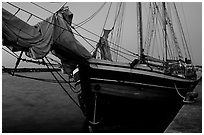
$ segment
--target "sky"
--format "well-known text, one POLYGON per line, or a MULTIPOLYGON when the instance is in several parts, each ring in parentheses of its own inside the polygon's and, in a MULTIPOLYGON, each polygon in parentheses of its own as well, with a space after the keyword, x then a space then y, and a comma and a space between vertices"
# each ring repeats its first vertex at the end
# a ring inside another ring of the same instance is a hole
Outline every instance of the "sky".
MULTIPOLYGON (((187 34, 187 40, 191 45, 190 51, 192 51, 193 59, 192 59, 194 64, 202 65, 202 2, 182 2, 180 3, 176 3, 178 10, 182 13, 181 20, 184 25, 184 28, 188 29, 184 32, 187 34)), ((125 30, 123 33, 122 47, 127 48, 127 49, 137 53, 137 49, 136 44, 137 44, 136 31, 136 11, 135 2, 128 2, 126 6, 127 11, 125 13, 125 20, 124 24, 125 30)), ((104 2, 69 2, 65 4, 70 7, 70 9, 74 15, 73 23, 77 24, 81 22, 87 18, 95 12, 104 2)), ((106 3, 104 7, 93 19, 82 27, 100 36, 104 22, 110 3, 106 3)), ((42 9, 31 3, 26 2, 22 3, 13 3, 13 4, 30 12, 40 17, 45 19, 52 15, 52 14, 42 9)), ((2 66, 9 67, 14 67, 15 65, 16 59, 2 50, 2 66)), ((60 3, 58 2, 54 3, 46 2, 41 3, 35 3, 47 9, 52 12, 56 12, 65 2, 60 3)), ((99 40, 98 37, 92 35, 92 34, 88 33, 82 29, 78 28, 77 30, 83 35, 97 41, 99 40)), ((112 28, 113 22, 114 14, 110 14, 107 22, 105 28, 109 29, 112 28)), ((2 7, 12 13, 14 13, 18 10, 6 3, 2 3, 2 7)), ((29 14, 21 11, 16 15, 20 18, 25 21, 29 18, 29 14)), ((93 48, 79 37, 75 36, 90 52, 93 48)), ((19 66, 22 67, 38 67, 38 65, 22 62, 19 66)), ((28 22, 31 26, 42 20, 33 17, 28 22)), ((94 46, 97 44, 93 42, 89 42, 94 46)), ((145 14, 146 9, 143 9, 145 14)), ((114 12, 116 11, 111 11, 114 12)))

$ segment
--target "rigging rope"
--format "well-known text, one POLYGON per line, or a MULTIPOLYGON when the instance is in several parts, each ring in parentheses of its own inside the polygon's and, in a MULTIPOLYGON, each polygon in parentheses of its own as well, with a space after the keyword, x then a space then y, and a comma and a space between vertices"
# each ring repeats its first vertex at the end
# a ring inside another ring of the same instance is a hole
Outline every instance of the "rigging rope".
MULTIPOLYGON (((52 66, 53 70, 55 70, 57 73, 62 79, 63 80, 59 80, 55 78, 56 80, 49 79, 45 79, 33 77, 21 75, 19 74, 12 74, 12 72, 6 70, 8 69, 4 68, 7 73, 13 76, 14 75, 14 76, 23 78, 35 80, 47 82, 54 83, 66 83, 66 84, 68 83, 72 92, 77 93, 81 92, 79 91, 75 91, 74 88, 75 90, 74 86, 71 85, 72 82, 76 82, 75 81, 71 81, 69 77, 69 81, 68 81, 62 77, 54 67, 52 63, 49 62, 51 61, 47 60, 49 59, 45 57, 48 62, 47 64, 44 60, 44 62, 48 69, 50 69, 48 65, 48 63, 52 66)), ((19 58, 14 52, 15 55, 14 55, 3 48, 3 49, 14 56, 14 57, 19 58)), ((49 71, 52 72, 52 70, 49 71)))
MULTIPOLYGON (((65 28, 50 22, 38 16, 31 13, 30 12, 23 9, 14 5, 9 2, 6 2, 12 6, 14 6, 14 7, 23 11, 29 14, 31 14, 35 17, 41 20, 53 25, 67 31, 71 32, 71 31, 65 28)), ((78 36, 80 36, 78 34, 74 33, 72 34, 74 34, 78 36)), ((27 34, 32 37, 32 36, 27 33, 23 32, 26 34, 27 34)), ((14 25, 14 27, 15 27, 15 26, 14 25)), ((87 37, 87 39, 88 39, 88 38, 87 37)))
POLYGON ((175 83, 174 82, 174 86, 178 94, 181 98, 185 99, 186 98, 182 95, 180 93, 175 83))
POLYGON ((122 3, 121 7, 120 8, 121 11, 118 11, 121 13, 117 16, 119 16, 118 22, 117 25, 116 37, 117 35, 115 42, 116 45, 117 43, 116 52, 117 50, 116 54, 115 58, 116 56, 116 62, 118 59, 118 54, 120 45, 122 41, 122 37, 123 27, 124 22, 123 24, 124 21, 122 21, 126 19, 124 19, 125 15, 124 17, 125 5, 126 7, 125 3, 122 3))
MULTIPOLYGON (((187 33, 188 42, 187 46, 189 43, 190 49, 191 54, 192 52, 192 48, 189 34, 188 27, 187 22, 186 24, 187 21, 186 16, 184 11, 183 4, 181 4, 184 17, 185 22, 184 20, 184 22, 186 27, 187 33)), ((192 54, 190 58, 194 61, 196 60, 194 58, 192 54)), ((189 52, 189 54, 190 54, 190 53, 189 52)))
POLYGON ((185 52, 185 53, 189 54, 187 55, 189 56, 185 55, 191 59, 191 56, 188 48, 186 39, 184 33, 181 23, 181 19, 180 21, 178 13, 175 3, 173 3, 174 9, 175 9, 177 18, 179 25, 182 35, 184 43, 184 47, 187 51, 186 53, 185 49, 184 50, 185 52))
MULTIPOLYGON (((16 53, 12 52, 12 53, 7 50, 6 49, 2 47, 2 49, 14 57, 18 59, 21 58, 19 59, 25 62, 28 62, 37 64, 41 65, 40 64, 44 65, 46 64, 44 62, 31 60, 32 59, 24 59, 19 57, 16 53)), ((60 65, 58 64, 50 63, 53 65, 58 66, 60 65)), ((49 63, 46 63, 47 64, 49 65, 49 63)))
MULTIPOLYGON (((168 15, 166 11, 166 18, 165 16, 166 21, 169 31, 171 37, 174 45, 175 47, 176 55, 175 53, 171 56, 175 55, 173 56, 178 56, 180 60, 181 58, 181 60, 183 59, 181 51, 179 46, 178 41, 176 37, 173 25, 170 17, 169 14, 168 15)), ((155 5, 157 12, 159 21, 161 26, 164 26, 162 25, 164 20, 161 14, 161 12, 158 5, 156 3, 155 5)), ((163 35, 165 34, 163 33, 162 33, 163 35)), ((170 45, 169 43, 168 45, 170 45)), ((170 46, 169 47, 170 49, 170 46)), ((164 55, 163 56, 164 58, 164 55)))
POLYGON ((145 50, 144 48, 146 54, 149 55, 149 51, 150 49, 151 43, 155 29, 154 24, 155 26, 156 21, 155 23, 156 16, 155 18, 156 13, 154 5, 154 2, 152 5, 150 2, 149 7, 149 11, 148 15, 147 19, 148 18, 147 22, 147 26, 146 30, 147 28, 146 34, 147 32, 146 36, 147 35, 145 39, 144 46, 145 50))
POLYGON ((55 62, 61 66, 62 64, 58 61, 51 58, 47 56, 47 58, 54 62, 55 62))
MULTIPOLYGON (((59 76, 60 76, 62 80, 69 84, 69 85, 71 89, 74 93, 78 93, 80 91, 75 91, 74 88, 75 90, 74 86, 71 85, 70 82, 66 81, 68 80, 64 79, 64 77, 56 70, 55 69, 54 66, 51 65, 53 69, 54 69, 58 75, 59 76)), ((47 57, 44 58, 48 61, 49 64, 51 64, 47 57)), ((69 80, 70 81, 70 77, 69 80)))
MULTIPOLYGON (((61 83, 64 83, 65 82, 69 84, 72 91, 76 93, 80 92, 78 91, 73 91, 73 87, 74 88, 70 83, 70 79, 68 83, 58 72, 56 73, 62 78, 63 78, 63 82, 62 81, 57 79, 57 78, 53 72, 52 70, 51 73, 55 79, 56 81, 56 82, 52 80, 48 79, 43 79, 32 77, 26 76, 15 74, 15 75, 19 77, 23 77, 25 78, 37 80, 41 81, 54 82, 56 83, 57 82, 65 92, 76 105, 80 108, 80 106, 67 91, 63 86, 61 83)), ((19 12, 21 10, 30 14, 29 18, 26 20, 29 21, 32 16, 34 16, 42 20, 47 22, 47 21, 27 11, 15 6, 16 5, 14 5, 10 3, 9 4, 11 5, 17 8, 18 8, 19 12)), ((48 62, 46 63, 44 59, 41 59, 44 61, 40 63, 42 63, 47 66, 48 69, 50 69, 48 65, 48 64, 49 63, 53 68, 54 70, 54 68, 52 64, 49 62, 48 58, 45 57, 48 62)), ((55 24, 48 22, 48 23, 56 26, 61 28, 65 30, 68 30, 66 29, 65 29, 55 24)), ((15 55, 13 55, 14 57, 18 58, 20 58, 15 55)), ((21 59, 22 60, 28 61, 29 60, 21 59)), ((26 34, 30 35, 27 33, 26 33, 26 34)), ((81 36, 80 34, 79 36, 81 36)))
MULTIPOLYGON (((160 45, 160 47, 158 45, 158 49, 159 47, 160 49, 161 53, 161 54, 158 55, 162 55, 164 60, 164 51, 162 51, 162 47, 163 49, 162 44, 163 46, 161 39, 162 35, 161 37, 161 31, 160 33, 158 28, 156 28, 156 33, 159 33, 157 35, 159 36, 155 39, 158 39, 156 40, 160 42, 157 44, 160 45)), ((155 36, 156 36, 156 35, 155 34, 155 36)))
MULTIPOLYGON (((37 4, 33 2, 29 2, 32 4, 48 12, 52 14, 55 14, 53 12, 37 4)), ((67 1, 65 4, 64 3, 62 7, 67 3, 67 1)))
POLYGON ((65 6, 68 2, 65 2, 61 7, 61 8, 65 6))
POLYGON ((76 23, 77 27, 74 29, 78 29, 77 28, 82 26, 83 25, 88 22, 98 14, 105 5, 106 3, 105 1, 96 12, 92 15, 83 21, 77 24, 76 23))
POLYGON ((114 27, 116 22, 119 15, 121 6, 122 6, 122 2, 121 2, 118 10, 117 17, 116 15, 115 20, 113 26, 114 27))
MULTIPOLYGON (((42 18, 31 13, 30 12, 16 6, 8 2, 7 3, 14 7, 23 11, 29 14, 33 14, 31 15, 33 16, 48 23, 60 28, 67 31, 71 31, 55 24, 51 23, 46 20, 42 19, 42 18)), ((83 39, 85 39, 93 42, 98 43, 98 42, 86 37, 85 37, 78 33, 72 33, 78 36, 83 37, 83 39)), ((120 47, 121 48, 129 53, 130 53, 135 56, 138 56, 138 54, 136 54, 124 48, 120 47)), ((126 58, 123 56, 122 57, 124 58, 130 61, 132 61, 130 59, 126 58)), ((32 37, 32 35, 30 35, 27 33, 23 31, 26 35, 27 34, 32 37)), ((89 46, 90 45, 94 48, 96 47, 93 47, 89 42, 89 46)), ((45 11, 52 12, 48 10, 47 10, 45 11)), ((125 53, 121 51, 119 51, 122 53, 125 53)), ((99 37, 98 34, 97 37, 99 37)), ((15 25, 14 27, 16 27, 15 25)), ((80 28, 82 28, 81 26, 80 28)))
MULTIPOLYGON (((109 43, 122 49, 128 52, 129 53, 130 53, 135 56, 138 56, 138 54, 135 54, 135 53, 128 50, 120 46, 109 41, 108 40, 109 43)), ((76 25, 75 29, 79 27, 84 30, 98 37, 100 37, 100 36, 82 27, 77 24, 72 23, 75 27, 76 25)), ((35 3, 32 3, 35 5, 39 7, 52 14, 55 14, 49 10, 46 9, 42 7, 35 3)), ((116 22, 119 15, 119 12, 118 12, 116 17, 115 18, 114 24, 113 27, 114 28, 116 22)), ((82 38, 85 39, 92 41, 93 42, 99 43, 96 41, 94 41, 88 38, 84 37, 82 38)), ((119 11, 120 11, 121 5, 120 3, 119 11)), ((101 8, 106 4, 104 3, 105 4, 101 6, 101 8)), ((96 47, 94 47, 91 45, 94 49, 96 47)), ((112 5, 110 5, 109 10, 111 6, 112 5)), ((79 36, 81 35, 76 35, 79 36)), ((76 34, 75 32, 74 34, 76 34)))
MULTIPOLYGON (((60 82, 52 71, 51 72, 51 73, 60 86, 63 90, 75 104, 77 106, 81 109, 80 106, 69 93, 60 82)), ((48 69, 50 69, 48 65, 46 65, 48 69)), ((46 61, 44 59, 41 60, 46 61)))
POLYGON ((14 53, 9 52, 9 51, 2 47, 2 49, 11 55, 16 58, 19 58, 17 54, 13 52, 14 53))
MULTIPOLYGON (((139 55, 122 47, 120 45, 119 48, 120 48, 125 51, 126 51, 131 54, 133 55, 131 56, 139 56, 139 55)), ((79 27, 82 29, 94 35, 95 35, 95 36, 100 38, 100 36, 82 27, 79 27)), ((119 46, 118 45, 112 42, 109 41, 107 42, 115 46, 119 46)), ((99 43, 96 41, 94 41, 90 39, 86 38, 87 39, 93 42, 99 43)), ((75 25, 75 24, 74 23, 74 25, 75 25)))
POLYGON ((109 16, 110 9, 112 4, 112 1, 109 7, 108 12, 106 16, 106 17, 102 30, 100 37, 101 37, 106 24, 108 16, 109 16))
MULTIPOLYGON (((7 70, 6 72, 7 68, 5 68, 4 71, 13 76, 14 76, 22 78, 30 79, 40 81, 52 83, 59 83, 55 80, 49 79, 44 79, 35 77, 27 76, 19 74, 14 73, 16 74, 13 75, 12 72, 8 71, 7 70)), ((60 83, 68 83, 62 80, 59 80, 60 83)))
MULTIPOLYGON (((8 74, 13 75, 19 77, 30 79, 41 81, 49 82, 56 83, 57 83, 56 80, 47 79, 43 79, 34 77, 26 76, 18 74, 13 74, 6 68, 4 68, 4 72, 5 70, 8 74)), ((45 63, 43 62, 30 60, 22 59, 21 57, 21 60, 28 62, 29 62, 37 64, 41 64, 45 65, 45 63)), ((14 57, 18 59, 20 57, 15 53, 14 52, 12 53, 10 52, 4 48, 2 48, 2 49, 14 57)), ((60 80, 58 80, 62 83, 67 83, 67 82, 60 80)), ((55 64, 49 63, 50 65, 54 65, 55 64)), ((47 65, 49 64, 47 63, 46 63, 47 65)))
MULTIPOLYGON (((88 42, 89 41, 85 40, 85 37, 80 34, 75 28, 74 30, 83 38, 84 38, 85 41, 89 44, 91 45, 89 46, 92 46, 95 50, 95 47, 88 42)), ((125 53, 126 52, 119 51, 119 52, 130 56, 134 56, 133 55, 125 53)), ((111 52, 116 53, 114 50, 117 50, 115 49, 111 47, 110 46, 111 52)), ((122 55, 119 55, 129 61, 131 61, 131 60, 122 55)), ((97 52, 99 52, 98 49, 97 52)), ((97 41, 96 43, 98 43, 97 41)))

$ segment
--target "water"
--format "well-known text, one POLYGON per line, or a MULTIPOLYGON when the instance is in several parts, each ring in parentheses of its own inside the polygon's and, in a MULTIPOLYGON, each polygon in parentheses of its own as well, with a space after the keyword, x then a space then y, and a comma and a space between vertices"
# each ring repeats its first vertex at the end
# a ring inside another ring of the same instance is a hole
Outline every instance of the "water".
MULTIPOLYGON (((5 133, 83 133, 88 131, 87 123, 85 122, 85 118, 81 111, 73 102, 62 89, 57 83, 45 82, 12 76, 4 73, 2 75, 2 132, 5 133)), ((165 121, 159 117, 148 117, 149 122, 144 124, 143 119, 147 117, 149 113, 153 113, 148 111, 144 116, 141 116, 141 121, 138 126, 132 125, 127 125, 126 127, 116 126, 110 130, 103 130, 97 132, 113 132, 117 133, 122 132, 163 132, 168 125, 176 114, 179 109, 173 112, 170 106, 166 105, 162 107, 164 108, 168 114, 167 116, 170 117, 165 121), (139 126, 143 126, 139 128, 139 126)), ((35 73, 20 73, 18 74, 40 78, 49 79, 54 79, 50 73, 42 72, 35 73)), ((77 102, 76 94, 72 92, 67 84, 62 84, 66 89, 77 102)), ((138 121, 138 119, 134 120, 131 119, 130 121, 138 121)), ((158 110, 153 106, 153 110, 158 110)), ((120 117, 126 119, 124 115, 120 117)), ((130 122, 126 120, 125 124, 130 122)), ((62 75, 66 78, 68 76, 62 75)), ((160 112, 154 114, 160 114, 160 112)), ((167 114, 161 114, 165 116, 167 114)))
MULTIPOLYGON (((85 118, 80 110, 70 99, 57 83, 52 83, 33 80, 11 76, 3 72, 2 77, 2 132, 5 133, 45 133, 43 132, 50 133, 58 133, 62 132, 73 133, 77 133, 86 132, 85 118)), ((21 74, 29 76, 42 78, 49 79, 54 79, 50 73, 21 73, 21 74)), ((70 94, 76 99, 75 95, 71 91, 68 85, 64 85, 70 94)))

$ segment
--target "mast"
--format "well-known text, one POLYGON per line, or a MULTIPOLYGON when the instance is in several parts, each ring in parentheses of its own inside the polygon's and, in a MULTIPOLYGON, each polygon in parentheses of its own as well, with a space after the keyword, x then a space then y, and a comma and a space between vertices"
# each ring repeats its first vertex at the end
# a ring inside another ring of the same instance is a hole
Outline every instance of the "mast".
POLYGON ((144 54, 143 43, 143 39, 142 24, 142 11, 141 2, 138 2, 137 5, 137 19, 138 21, 137 30, 139 34, 139 38, 140 52, 139 51, 140 55, 140 60, 141 62, 144 61, 144 54))
POLYGON ((167 24, 166 19, 166 7, 165 2, 162 2, 163 10, 163 16, 164 22, 163 20, 164 34, 164 39, 165 53, 165 59, 167 62, 167 37, 166 24, 167 24))

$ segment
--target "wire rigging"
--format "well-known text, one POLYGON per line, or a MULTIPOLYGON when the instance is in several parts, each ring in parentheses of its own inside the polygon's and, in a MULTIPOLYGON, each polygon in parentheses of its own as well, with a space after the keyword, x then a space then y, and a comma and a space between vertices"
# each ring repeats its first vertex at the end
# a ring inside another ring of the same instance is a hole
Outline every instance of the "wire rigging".
MULTIPOLYGON (((192 52, 192 48, 189 34, 188 27, 187 22, 186 24, 187 21, 186 16, 184 11, 183 4, 181 4, 182 10, 184 17, 185 22, 184 20, 184 22, 186 27, 187 33, 188 41, 190 48, 190 52, 192 52)), ((194 57, 192 56, 194 55, 191 55, 191 59, 194 61, 195 61, 194 57)), ((188 45, 188 44, 187 43, 187 45, 188 45)), ((189 54, 190 54, 190 53, 189 52, 189 54)))
MULTIPOLYGON (((13 75, 12 72, 6 71, 7 69, 4 70, 4 71, 13 76, 19 77, 22 78, 30 79, 33 80, 46 82, 53 83, 59 83, 55 80, 51 79, 44 79, 35 77, 27 76, 19 74, 16 74, 16 73, 13 75)), ((60 83, 68 83, 62 80, 59 80, 60 83)))
MULTIPOLYGON (((129 52, 127 53, 133 54, 129 56, 137 56, 139 55, 122 47, 112 42, 109 41, 107 42, 113 45, 118 47, 119 48, 124 49, 122 50, 129 52)), ((78 24, 71 23, 76 26, 75 31, 76 29, 76 28, 80 27, 82 29, 94 35, 95 35, 95 36, 100 38, 100 36, 82 27, 77 25, 78 24)), ((122 5, 122 3, 120 3, 120 4, 117 15, 116 16, 114 22, 112 30, 113 28, 114 30, 114 27, 118 18, 120 11, 120 9, 122 5)), ((112 3, 111 3, 109 7, 108 14, 109 14, 109 11, 111 7, 112 3)), ((90 39, 89 39, 83 36, 83 39, 92 40, 90 39)), ((128 54, 121 51, 118 52, 121 52, 128 55, 128 54)), ((91 45, 94 49, 96 48, 91 45)), ((106 24, 104 24, 103 29, 105 25, 106 24)), ((94 42, 99 43, 97 41, 94 42)), ((108 15, 107 15, 106 20, 108 16, 108 15)), ((80 35, 78 32, 77 33, 80 35)), ((112 49, 114 48, 109 48, 112 49)))
MULTIPOLYGON (((123 33, 122 35, 124 23, 125 17, 124 19, 125 8, 126 4, 121 2, 120 5, 117 17, 116 19, 118 19, 117 21, 117 27, 115 29, 115 36, 116 34, 115 40, 115 44, 117 44, 116 48, 115 49, 117 50, 115 56, 115 60, 118 61, 118 58, 119 54, 118 56, 119 50, 121 48, 119 48, 122 41, 122 37, 123 33)), ((112 26, 114 27, 116 26, 112 26)), ((115 25, 116 23, 114 24, 115 25)))
MULTIPOLYGON (((42 18, 31 13, 27 11, 12 4, 8 2, 7 3, 25 12, 29 14, 31 14, 37 18, 44 21, 57 27, 59 27, 64 30, 69 31, 71 30, 69 30, 57 25, 47 21, 47 20, 42 19, 42 18)), ((98 43, 98 42, 91 39, 83 36, 77 32, 78 33, 72 33, 83 38, 84 39, 86 39, 93 42, 98 43)), ((133 53, 134 52, 128 51, 129 50, 122 48, 132 54, 137 56, 137 54, 133 53)), ((130 61, 132 61, 130 59, 126 58, 123 56, 121 56, 130 61)), ((93 47, 89 42, 89 46, 90 45, 94 48, 96 47, 93 47)), ((111 50, 112 52, 117 53, 115 51, 111 50)), ((125 53, 121 51, 119 51, 125 54, 128 54, 126 53, 125 53)), ((47 10, 50 12, 52 11, 47 10)), ((98 34, 97 36, 99 37, 98 34)), ((28 34, 27 32, 26 34, 28 34)))
POLYGON ((112 4, 112 2, 111 2, 106 16, 104 24, 102 30, 100 37, 101 37, 106 24, 108 16, 109 16, 109 14, 112 4))
POLYGON ((105 5, 106 3, 105 1, 96 12, 92 15, 83 21, 77 24, 76 23, 77 27, 74 29, 78 29, 76 28, 80 27, 88 22, 96 16, 101 10, 105 5))
MULTIPOLYGON (((52 71, 50 72, 55 79, 63 90, 75 104, 77 106, 80 108, 81 108, 79 104, 78 105, 77 101, 74 100, 74 99, 64 87, 60 82, 54 73, 52 71)), ((50 69, 48 65, 46 65, 48 69, 50 69)), ((49 61, 46 57, 44 58, 48 61, 49 61)), ((44 59, 41 60, 46 61, 44 59)))
POLYGON ((2 49, 11 55, 16 58, 18 58, 18 55, 17 54, 13 52, 14 53, 9 52, 9 51, 2 47, 2 49))
POLYGON ((71 89, 74 93, 79 93, 73 89, 75 89, 74 86, 71 85, 69 81, 71 80, 68 81, 55 69, 53 65, 51 65, 51 64, 47 57, 45 57, 45 58, 52 67, 56 72, 61 79, 68 84, 69 84, 69 85, 71 89))
POLYGON ((181 20, 179 18, 178 12, 176 6, 174 2, 173 5, 175 9, 177 18, 179 25, 182 35, 183 38, 182 38, 184 42, 184 46, 183 44, 184 48, 184 50, 188 50, 186 51, 188 52, 185 51, 185 54, 186 52, 188 56, 186 57, 189 57, 191 60, 191 56, 188 48, 187 43, 183 29, 181 24, 181 20))
MULTIPOLYGON (((81 92, 80 91, 76 91, 74 89, 76 88, 70 84, 75 81, 71 81, 69 77, 69 81, 68 81, 60 74, 59 73, 57 70, 58 69, 55 69, 52 63, 49 63, 51 62, 47 59, 51 59, 54 60, 51 58, 47 58, 46 56, 46 60, 49 62, 47 63, 44 62, 46 61, 43 61, 44 65, 48 66, 48 65, 52 66, 53 70, 57 72, 57 73, 61 78, 63 80, 59 80, 45 79, 39 78, 28 76, 26 76, 18 74, 14 74, 14 76, 21 77, 21 78, 25 78, 35 80, 47 82, 53 83, 57 83, 61 82, 59 83, 64 83, 69 84, 69 86, 72 91, 72 92, 77 93, 81 92)), ((14 53, 15 54, 10 53, 10 52, 3 48, 3 50, 4 50, 16 58, 20 58, 19 57, 18 55, 14 53)), ((7 71, 7 73, 12 75, 13 77, 13 75, 9 70, 5 68, 4 72, 5 71, 7 71)), ((22 58, 21 60, 23 60, 22 58)))
MULTIPOLYGON (((131 54, 128 55, 135 56, 139 56, 139 55, 122 47, 117 45, 117 44, 114 43, 110 41, 107 42, 110 43, 112 45, 117 46, 121 49, 131 54)), ((83 28, 84 27, 79 27, 82 29, 94 35, 95 35, 95 36, 100 38, 100 36, 88 30, 83 28)), ((94 41, 91 39, 84 37, 85 38, 93 42, 98 43, 98 41, 94 41)), ((122 52, 121 50, 120 52, 122 52)), ((124 51, 123 53, 125 53, 124 51)), ((95 47, 94 46, 94 48, 95 48, 95 47)))
POLYGON ((65 6, 68 2, 65 2, 61 7, 61 8, 65 6))
MULTIPOLYGON (((16 74, 13 75, 18 77, 30 79, 41 81, 55 83, 57 83, 56 80, 49 79, 35 78, 37 77, 26 76, 14 73, 16 74)), ((43 62, 36 61, 23 59, 21 57, 22 62, 23 61, 29 62, 37 64, 41 64, 45 65, 45 63, 43 62)), ((13 53, 10 52, 4 48, 2 48, 2 49, 14 57, 18 59, 20 58, 17 54, 13 52, 13 53)), ((12 72, 8 71, 10 70, 6 68, 4 68, 4 72, 5 71, 9 74, 13 76, 12 72)), ((67 83, 67 82, 63 80, 58 80, 62 83, 67 83)), ((48 65, 52 65, 52 66, 56 64, 50 63, 46 63, 48 65)))
MULTIPOLYGON (((14 57, 18 59, 21 58, 19 59, 25 62, 28 62, 36 64, 39 64, 40 66, 40 64, 44 65, 46 64, 43 62, 30 59, 24 59, 19 57, 16 53, 12 52, 12 53, 4 48, 2 47, 3 50, 8 53, 14 57)), ((59 66, 59 64, 51 63, 52 65, 59 66)), ((45 63, 47 64, 49 65, 49 63, 45 63)))

